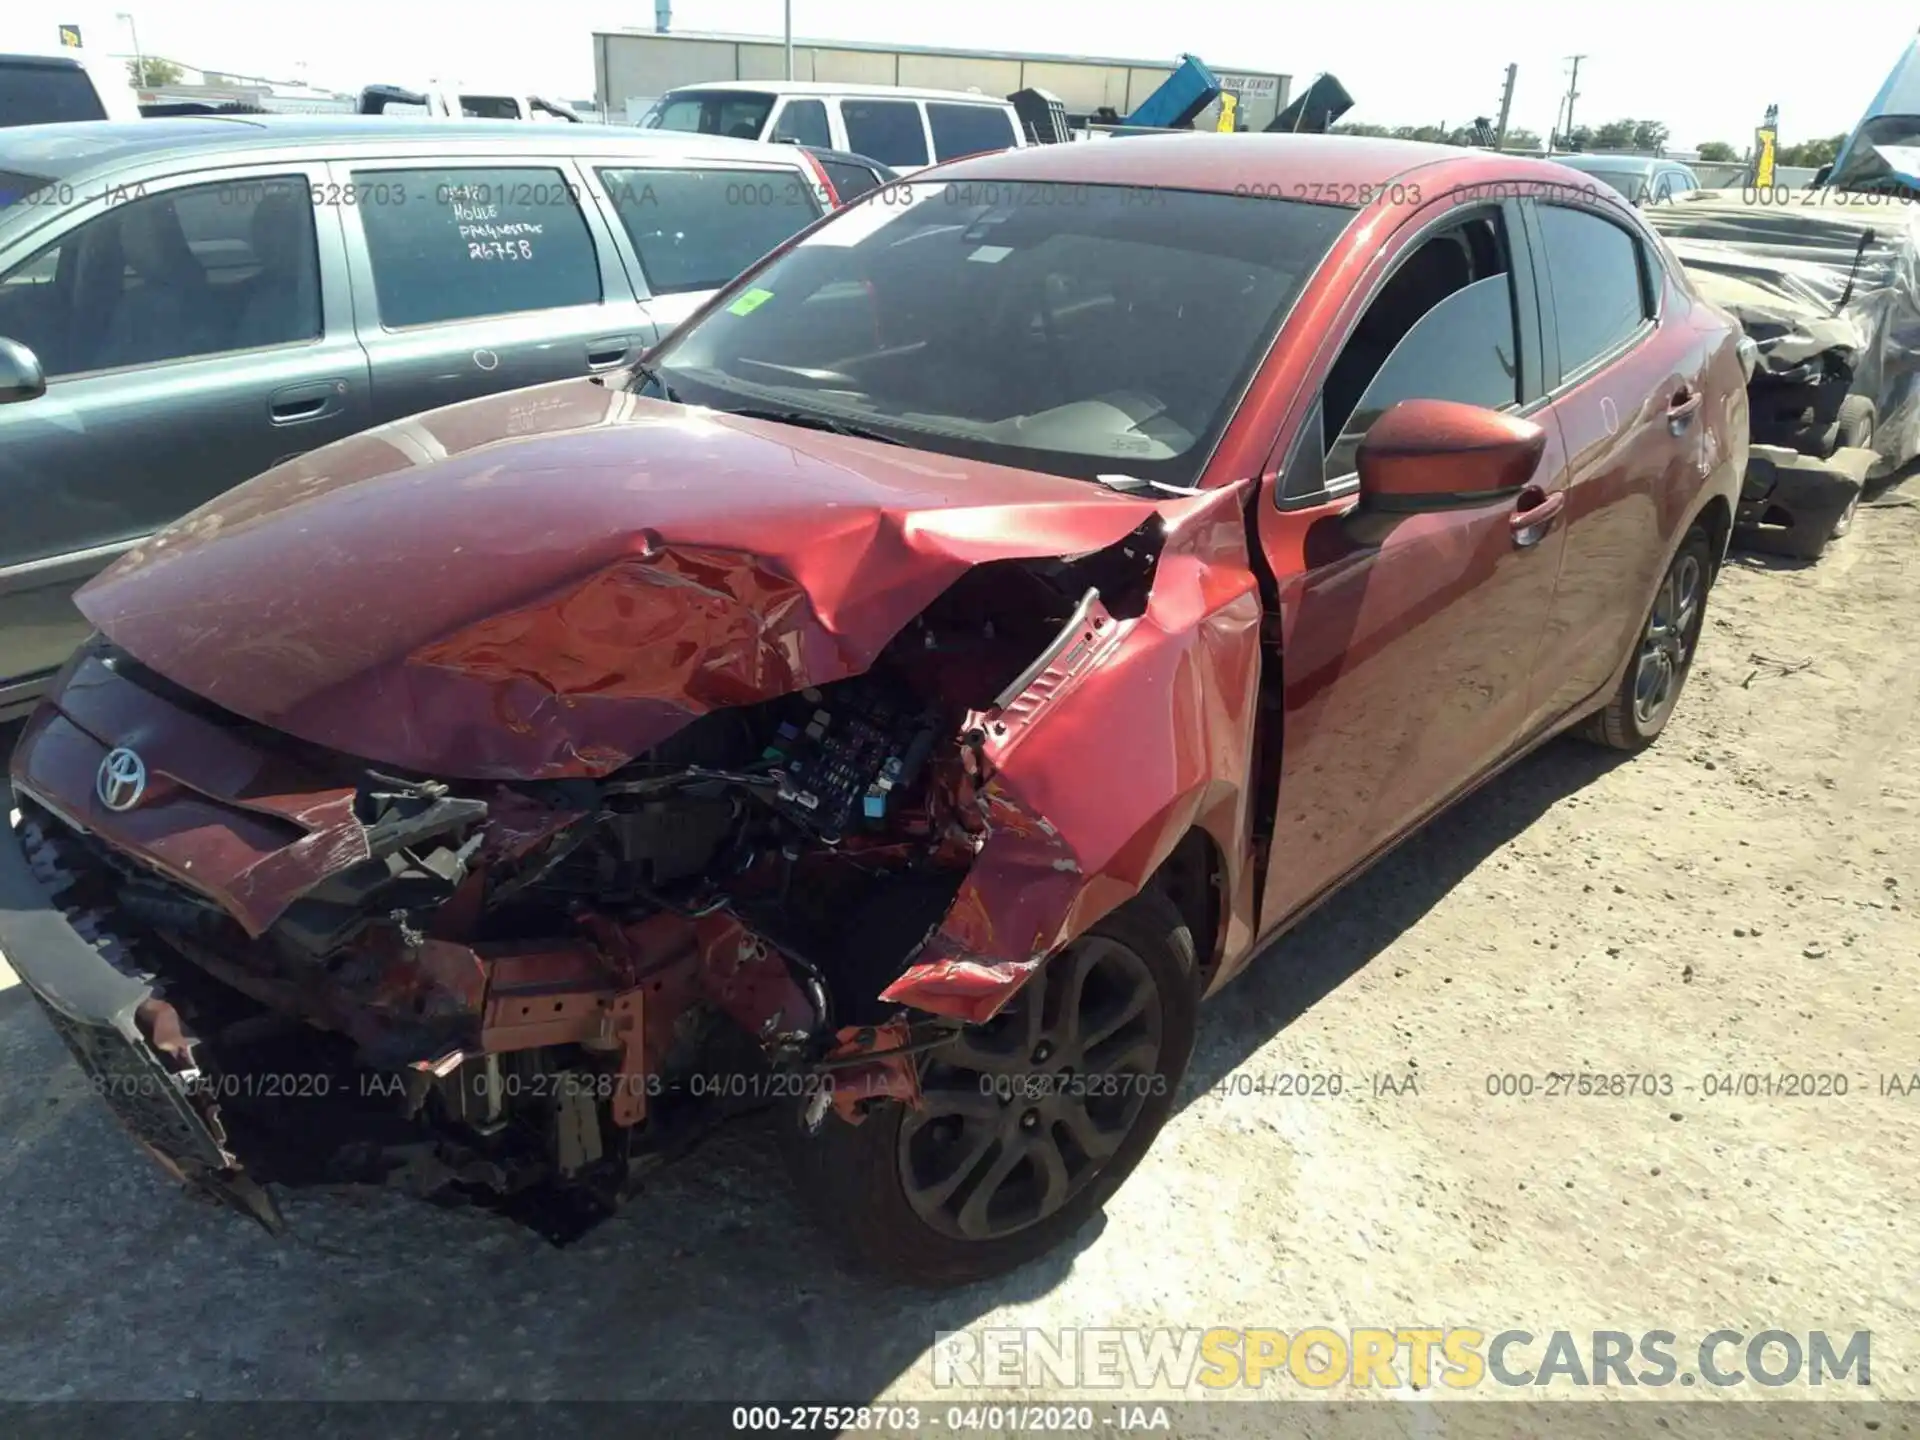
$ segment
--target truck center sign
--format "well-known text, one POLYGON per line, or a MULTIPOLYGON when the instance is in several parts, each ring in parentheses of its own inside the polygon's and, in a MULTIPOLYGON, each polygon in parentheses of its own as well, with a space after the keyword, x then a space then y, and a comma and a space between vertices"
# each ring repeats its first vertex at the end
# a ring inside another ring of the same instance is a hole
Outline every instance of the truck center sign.
POLYGON ((1257 97, 1271 97, 1277 94, 1279 77, 1272 75, 1236 75, 1216 73, 1216 77, 1223 90, 1245 99, 1257 97))

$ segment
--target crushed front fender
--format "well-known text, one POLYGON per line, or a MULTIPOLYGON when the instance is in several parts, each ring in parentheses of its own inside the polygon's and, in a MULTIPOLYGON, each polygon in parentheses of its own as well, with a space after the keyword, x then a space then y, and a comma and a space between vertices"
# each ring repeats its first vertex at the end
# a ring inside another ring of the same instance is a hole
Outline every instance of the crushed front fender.
POLYGON ((1037 674, 1004 702, 968 718, 987 836, 948 913, 912 963, 881 995, 888 1001, 971 1022, 988 1020, 1011 999, 1039 963, 1142 889, 1192 827, 1205 830, 1228 866, 1227 891, 1234 894, 1249 827, 1248 789, 1260 663, 1261 596, 1248 557, 1244 512, 1248 482, 1159 506, 1162 543, 1145 606, 1137 616, 1121 619, 1097 599, 1083 607, 1037 674))

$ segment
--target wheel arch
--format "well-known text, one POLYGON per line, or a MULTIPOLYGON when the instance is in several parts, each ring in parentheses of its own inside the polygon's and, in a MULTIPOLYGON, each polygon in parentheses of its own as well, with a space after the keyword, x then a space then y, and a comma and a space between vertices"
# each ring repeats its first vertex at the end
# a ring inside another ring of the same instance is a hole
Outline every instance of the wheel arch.
POLYGON ((1229 896, 1226 858, 1216 839, 1203 827, 1195 823, 1181 837, 1151 877, 1150 884, 1172 903, 1189 929, 1198 963, 1197 978, 1202 992, 1210 985, 1220 963, 1229 896))
MULTIPOLYGON (((1718 571, 1725 559, 1732 531, 1733 517, 1732 505, 1724 495, 1715 492, 1708 500, 1693 522, 1702 525, 1707 529, 1714 570, 1718 571)), ((1681 532, 1680 543, 1684 542, 1685 531, 1681 532)))

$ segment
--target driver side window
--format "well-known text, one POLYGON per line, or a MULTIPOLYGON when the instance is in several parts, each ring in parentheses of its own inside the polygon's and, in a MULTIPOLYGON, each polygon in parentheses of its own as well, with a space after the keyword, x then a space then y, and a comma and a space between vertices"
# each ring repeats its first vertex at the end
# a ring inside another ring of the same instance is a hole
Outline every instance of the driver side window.
POLYGON ((1519 351, 1510 255, 1499 213, 1487 210, 1430 236, 1405 258, 1362 317, 1330 371, 1323 389, 1325 477, 1333 481, 1354 473, 1359 442, 1384 411, 1400 401, 1418 398, 1443 399, 1498 409, 1518 404, 1520 396, 1519 351))

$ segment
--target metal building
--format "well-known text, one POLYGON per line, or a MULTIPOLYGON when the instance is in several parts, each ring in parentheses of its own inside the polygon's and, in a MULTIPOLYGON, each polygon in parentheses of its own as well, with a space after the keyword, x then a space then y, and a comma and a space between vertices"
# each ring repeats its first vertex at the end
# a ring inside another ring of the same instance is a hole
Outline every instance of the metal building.
MULTIPOLYGON (((1163 62, 794 39, 793 78, 797 80, 888 85, 976 92, 1001 98, 1029 86, 1058 94, 1071 115, 1089 115, 1106 106, 1125 116, 1173 73, 1178 57, 1163 62)), ((786 76, 786 51, 781 37, 627 29, 594 34, 596 99, 609 121, 636 120, 654 100, 669 89, 707 81, 780 79, 786 76)), ((1233 69, 1202 56, 1228 91, 1238 96, 1237 122, 1259 131, 1290 99, 1290 76, 1271 72, 1233 69)), ((1195 120, 1196 128, 1212 130, 1219 110, 1213 105, 1195 120)))

